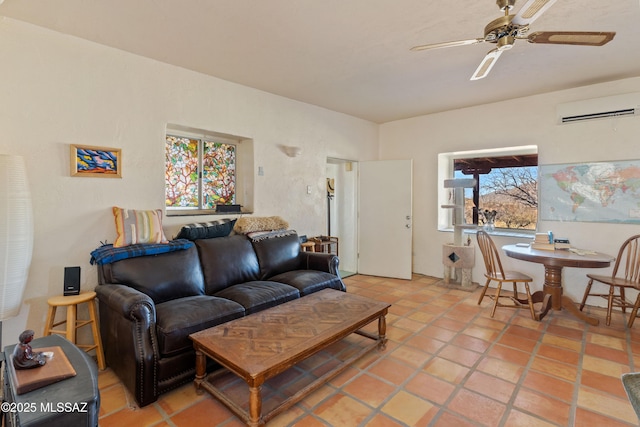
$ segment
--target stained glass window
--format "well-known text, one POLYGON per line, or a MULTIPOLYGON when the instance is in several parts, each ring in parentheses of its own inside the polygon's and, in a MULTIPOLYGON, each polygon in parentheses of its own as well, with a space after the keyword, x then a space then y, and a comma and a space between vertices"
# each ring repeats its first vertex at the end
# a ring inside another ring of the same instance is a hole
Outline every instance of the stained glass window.
POLYGON ((236 146, 230 143, 185 137, 166 135, 166 163, 165 172, 166 206, 170 208, 197 209, 211 209, 220 204, 235 204, 236 160, 236 146))

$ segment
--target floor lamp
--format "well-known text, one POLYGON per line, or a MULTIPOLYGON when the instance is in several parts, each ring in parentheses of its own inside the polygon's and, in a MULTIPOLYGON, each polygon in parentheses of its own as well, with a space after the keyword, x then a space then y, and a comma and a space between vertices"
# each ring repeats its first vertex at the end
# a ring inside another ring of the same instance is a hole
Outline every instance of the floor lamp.
POLYGON ((2 351, 2 321, 15 316, 19 313, 21 307, 32 255, 33 241, 33 216, 31 200, 24 159, 20 156, 0 154, 0 351, 2 351))

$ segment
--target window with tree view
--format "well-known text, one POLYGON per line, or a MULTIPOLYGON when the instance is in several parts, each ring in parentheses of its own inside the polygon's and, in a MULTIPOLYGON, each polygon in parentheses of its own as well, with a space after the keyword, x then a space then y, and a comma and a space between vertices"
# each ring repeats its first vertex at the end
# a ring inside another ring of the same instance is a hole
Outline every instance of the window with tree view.
POLYGON ((213 210, 216 205, 227 205, 235 203, 236 169, 236 146, 227 142, 178 136, 167 135, 165 149, 166 158, 165 169, 165 180, 166 208, 213 210))
POLYGON ((494 224, 495 228, 527 230, 535 230, 537 222, 538 194, 537 154, 525 154, 496 157, 459 158, 453 160, 454 178, 476 178, 476 188, 465 190, 465 219, 467 223, 484 225, 491 216, 495 215, 494 224))

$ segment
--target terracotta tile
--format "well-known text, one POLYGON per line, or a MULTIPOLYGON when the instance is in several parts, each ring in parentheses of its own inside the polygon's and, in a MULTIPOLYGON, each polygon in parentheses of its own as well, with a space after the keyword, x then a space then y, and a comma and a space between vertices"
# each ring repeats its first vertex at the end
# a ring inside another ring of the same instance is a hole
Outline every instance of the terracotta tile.
POLYGON ((441 415, 440 415, 433 425, 433 427, 477 427, 478 424, 463 418, 460 414, 456 414, 448 412, 445 412, 441 415))
POLYGON ((411 426, 426 425, 437 412, 437 408, 429 402, 407 392, 401 391, 392 397, 380 410, 384 413, 411 426))
POLYGON ((512 383, 486 374, 481 372, 473 372, 469 377, 464 384, 465 388, 494 399, 505 404, 509 402, 515 390, 516 386, 512 383))
POLYGON ((487 353, 492 357, 508 362, 522 366, 526 366, 529 362, 531 356, 529 352, 525 352, 511 347, 500 345, 496 345, 487 353))
POLYGON ((464 322, 461 322, 456 320, 443 318, 440 318, 433 321, 432 325, 448 330, 457 332, 465 328, 468 325, 464 322))
POLYGON ((151 426, 163 420, 163 417, 154 405, 150 405, 143 408, 126 408, 104 417, 100 418, 99 423, 101 427, 119 427, 127 425, 130 426, 141 426, 139 427, 151 426))
POLYGON ((406 341, 405 340, 405 344, 409 346, 414 347, 422 351, 427 353, 434 354, 438 352, 445 344, 444 342, 425 336, 417 334, 406 341))
POLYGON ((584 387, 580 387, 578 393, 577 403, 579 407, 618 420, 630 423, 638 423, 638 418, 631 405, 627 399, 618 398, 596 390, 584 387))
POLYGON ((579 341, 583 339, 582 338, 584 333, 584 326, 579 329, 568 328, 570 327, 559 326, 551 324, 548 327, 545 334, 559 336, 579 341))
POLYGON ((621 398, 626 399, 627 396, 620 378, 613 377, 596 372, 584 369, 582 372, 581 379, 581 384, 584 386, 590 387, 606 393, 617 396, 621 398))
POLYGON ((575 426, 595 426, 618 427, 628 427, 638 425, 637 423, 628 423, 590 411, 586 409, 578 407, 576 410, 575 419, 575 426))
POLYGON ((506 410, 505 405, 487 397, 482 395, 462 388, 453 398, 447 406, 447 410, 456 412, 483 425, 490 426, 497 426, 506 410))
POLYGON ((366 423, 365 427, 403 427, 403 425, 387 416, 383 414, 376 414, 370 421, 366 423))
POLYGON ((469 371, 469 368, 463 366, 453 362, 437 357, 427 363, 423 370, 432 375, 455 384, 459 383, 465 377, 469 371))
POLYGON ((464 334, 460 334, 453 338, 451 343, 463 348, 474 351, 480 353, 484 353, 491 346, 490 342, 464 334))
POLYGON ((385 400, 395 392, 396 387, 380 380, 369 375, 365 374, 356 378, 342 389, 347 393, 372 407, 377 407, 385 400))
POLYGON ((560 362, 571 364, 578 364, 580 359, 580 353, 570 350, 565 349, 558 347, 552 346, 545 344, 541 344, 537 351, 537 355, 551 359, 560 362))
POLYGON ((369 373, 376 375, 381 378, 386 380, 395 385, 399 385, 416 371, 412 368, 389 358, 381 361, 368 369, 369 373))
POLYGON ((173 392, 160 396, 157 403, 162 409, 165 412, 170 415, 187 407, 204 398, 210 398, 205 394, 198 395, 193 384, 188 384, 177 389, 173 392))
POLYGON ((105 415, 121 409, 128 408, 129 400, 123 385, 115 383, 116 384, 100 391, 100 405, 99 414, 101 417, 105 415))
POLYGON ((492 329, 488 328, 480 327, 474 325, 466 328, 463 332, 464 334, 481 339, 489 341, 493 341, 498 335, 498 332, 492 329))
POLYGON ((497 341, 502 345, 514 348, 528 353, 532 352, 537 344, 537 341, 532 340, 525 337, 522 337, 515 334, 505 334, 497 341))
POLYGON ((565 348, 578 352, 582 351, 582 341, 579 340, 569 339, 568 338, 550 334, 542 336, 542 342, 549 345, 565 348))
MULTIPOLYGON (((422 335, 434 338, 444 342, 447 342, 452 339, 456 336, 456 332, 443 328, 436 326, 432 322, 432 324, 423 329, 419 334, 422 335)), ((640 353, 640 343, 638 347, 639 349, 639 355, 640 353)))
POLYGON ((530 368, 568 381, 575 382, 577 378, 577 366, 567 364, 540 357, 536 357, 535 356, 530 368))
POLYGON ((486 358, 482 359, 478 365, 477 370, 500 378, 513 383, 517 383, 520 379, 525 367, 487 356, 486 358))
POLYGON ((586 343, 585 354, 607 360, 622 364, 629 364, 629 358, 628 354, 626 350, 621 350, 613 349, 609 347, 601 345, 590 343, 586 343))
POLYGON ((614 377, 619 378, 623 373, 628 372, 628 366, 608 361, 604 359, 599 358, 588 355, 584 355, 582 365, 583 369, 585 369, 614 377))
POLYGON ((394 350, 390 355, 390 356, 403 362, 412 367, 417 368, 423 366, 430 358, 431 360, 432 355, 419 350, 412 347, 406 346, 401 346, 394 350))
POLYGON ((599 334, 592 333, 588 335, 587 342, 589 344, 593 344, 604 347, 614 350, 624 351, 626 352, 627 345, 626 344, 626 340, 624 336, 620 337, 615 337, 599 334))
POLYGON ((567 381, 532 370, 529 370, 522 383, 522 387, 526 387, 541 393, 545 393, 560 400, 567 402, 573 402, 575 383, 567 381))
POLYGON ((539 340, 543 334, 540 330, 528 328, 520 325, 509 325, 505 331, 505 335, 514 335, 523 338, 535 341, 539 340))
MULTIPOLYGON (((533 415, 525 413, 516 409, 512 409, 509 414, 505 423, 505 426, 514 427, 554 427, 557 425, 547 421, 543 419, 533 415)), ((578 425, 582 425, 586 426, 590 424, 575 424, 578 425)), ((590 425, 596 425, 595 423, 590 425)))
POLYGON ((482 357, 481 354, 456 346, 452 345, 447 345, 438 353, 438 357, 441 357, 457 363, 467 367, 471 367, 476 364, 478 360, 482 357))
POLYGON ((424 373, 419 373, 407 383, 404 388, 408 391, 420 397, 441 405, 445 403, 449 397, 455 390, 456 386, 448 382, 424 373))
POLYGON ((356 427, 365 420, 371 411, 368 407, 354 399, 339 393, 331 397, 320 405, 313 413, 331 425, 349 427, 356 427))
POLYGON ((517 395, 513 403, 514 407, 524 410, 526 412, 535 414, 540 417, 551 422, 561 425, 568 425, 571 408, 570 404, 542 394, 525 389, 521 389, 517 395))

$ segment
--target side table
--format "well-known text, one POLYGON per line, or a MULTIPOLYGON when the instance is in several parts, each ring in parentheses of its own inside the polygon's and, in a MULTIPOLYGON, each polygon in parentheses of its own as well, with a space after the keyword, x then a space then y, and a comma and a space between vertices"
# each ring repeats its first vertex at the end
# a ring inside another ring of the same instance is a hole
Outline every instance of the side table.
POLYGON ((79 426, 94 427, 98 426, 100 399, 96 364, 87 354, 62 336, 54 335, 35 339, 30 344, 34 350, 44 347, 61 347, 76 372, 76 376, 37 389, 20 395, 17 394, 11 377, 7 371, 7 364, 16 344, 4 347, 4 399, 3 408, 6 427, 62 427, 79 426))

